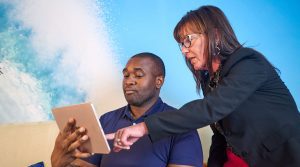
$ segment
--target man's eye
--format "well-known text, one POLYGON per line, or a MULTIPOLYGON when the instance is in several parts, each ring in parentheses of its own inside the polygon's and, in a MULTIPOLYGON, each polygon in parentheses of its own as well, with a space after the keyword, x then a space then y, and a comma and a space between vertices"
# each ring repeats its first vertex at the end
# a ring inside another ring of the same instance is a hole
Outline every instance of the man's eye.
POLYGON ((144 74, 142 73, 137 73, 134 75, 138 78, 140 78, 144 76, 144 74))
POLYGON ((128 78, 129 76, 129 74, 123 74, 124 79, 125 78, 128 78))

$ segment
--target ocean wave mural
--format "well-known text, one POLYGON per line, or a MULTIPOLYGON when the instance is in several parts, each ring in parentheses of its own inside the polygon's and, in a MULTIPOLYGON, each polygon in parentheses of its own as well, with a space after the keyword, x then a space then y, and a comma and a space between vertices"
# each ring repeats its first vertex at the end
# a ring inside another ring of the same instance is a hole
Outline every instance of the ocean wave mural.
POLYGON ((180 51, 172 33, 175 25, 186 12, 202 5, 210 4, 220 7, 226 14, 231 23, 240 42, 259 51, 265 55, 272 64, 280 70, 280 75, 294 97, 299 108, 300 101, 300 75, 295 75, 300 72, 300 57, 298 51, 300 32, 299 1, 282 2, 269 0, 235 1, 186 1, 162 0, 143 1, 139 0, 123 0, 119 1, 111 0, 0 0, 0 124, 8 123, 53 120, 50 108, 89 101, 94 103, 99 114, 118 108, 126 104, 121 88, 122 69, 129 57, 140 52, 152 52, 158 55, 164 60, 166 67, 166 77, 164 85, 161 91, 161 97, 167 103, 175 107, 179 107, 189 101, 203 97, 195 92, 195 83, 191 74, 185 64, 180 51))
POLYGON ((25 122, 52 120, 51 107, 60 106, 90 101, 94 103, 99 113, 109 110, 124 103, 121 88, 121 84, 120 66, 117 60, 117 56, 111 46, 114 42, 109 39, 109 32, 106 26, 102 7, 100 2, 88 0, 83 1, 63 0, 40 1, 28 0, 0 0, 0 61, 0 123, 25 122), (113 102, 106 99, 107 96, 116 97, 113 102))

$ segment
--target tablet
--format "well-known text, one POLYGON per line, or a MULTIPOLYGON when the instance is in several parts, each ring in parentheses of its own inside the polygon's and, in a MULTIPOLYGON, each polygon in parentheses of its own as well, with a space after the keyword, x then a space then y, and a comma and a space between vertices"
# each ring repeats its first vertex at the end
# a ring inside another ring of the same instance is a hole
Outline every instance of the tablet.
POLYGON ((62 107, 52 109, 52 112, 55 118, 57 124, 61 132, 62 131, 63 131, 64 126, 65 126, 69 119, 70 118, 74 118, 76 121, 76 126, 78 127, 82 127, 86 128, 87 132, 88 137, 89 135, 89 140, 85 142, 82 146, 87 152, 94 153, 108 154, 110 152, 110 148, 105 136, 104 132, 98 119, 94 108, 92 104, 90 103, 82 103, 84 104, 80 104, 62 107))

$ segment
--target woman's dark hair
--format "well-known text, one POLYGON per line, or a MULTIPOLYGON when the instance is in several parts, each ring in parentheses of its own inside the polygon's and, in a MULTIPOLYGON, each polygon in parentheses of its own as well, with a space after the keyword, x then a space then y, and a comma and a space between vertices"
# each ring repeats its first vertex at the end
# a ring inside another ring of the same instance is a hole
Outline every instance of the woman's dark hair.
MULTIPOLYGON (((187 14, 182 17, 175 27, 173 34, 176 41, 179 42, 185 37, 181 36, 183 31, 188 28, 196 33, 200 33, 206 36, 207 42, 207 48, 205 48, 204 53, 207 53, 208 57, 207 58, 207 66, 210 77, 213 75, 212 65, 212 61, 217 55, 223 63, 234 51, 238 49, 241 45, 237 39, 235 34, 227 18, 223 12, 218 8, 214 6, 201 6, 200 8, 187 12, 187 14), (217 49, 217 44, 220 50, 217 49)), ((193 74, 194 78, 196 82, 196 88, 198 94, 200 91, 202 79, 202 72, 199 70, 194 70, 191 64, 188 59, 185 59, 187 65, 193 74)))

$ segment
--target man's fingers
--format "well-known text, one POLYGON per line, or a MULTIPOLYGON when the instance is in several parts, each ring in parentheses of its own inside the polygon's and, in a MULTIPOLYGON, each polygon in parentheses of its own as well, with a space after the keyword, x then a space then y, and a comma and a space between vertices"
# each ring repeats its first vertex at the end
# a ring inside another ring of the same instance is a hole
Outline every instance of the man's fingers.
POLYGON ((82 145, 82 143, 86 142, 88 140, 88 136, 86 135, 82 136, 82 137, 71 144, 70 145, 68 148, 68 150, 69 152, 74 150, 78 148, 78 147, 82 145))
POLYGON ((92 164, 87 162, 88 161, 83 160, 79 158, 77 158, 70 164, 74 166, 72 167, 94 167, 96 166, 92 164))
POLYGON ((80 158, 87 158, 91 156, 91 153, 82 152, 77 149, 75 151, 74 149, 73 156, 73 157, 80 158))
POLYGON ((109 133, 111 134, 106 134, 105 136, 107 140, 113 140, 115 137, 115 133, 109 133))
POLYGON ((69 119, 65 126, 64 127, 62 132, 65 134, 69 134, 68 133, 73 131, 75 127, 76 123, 75 119, 73 118, 69 118, 69 119))
POLYGON ((85 128, 81 127, 79 128, 74 132, 73 133, 68 135, 66 139, 64 140, 63 145, 67 148, 73 143, 81 137, 83 136, 86 131, 85 128))

